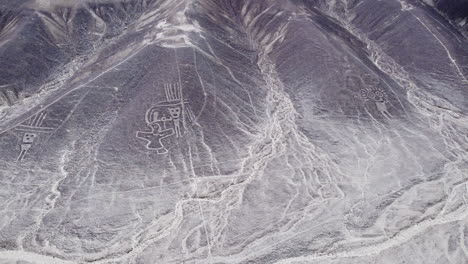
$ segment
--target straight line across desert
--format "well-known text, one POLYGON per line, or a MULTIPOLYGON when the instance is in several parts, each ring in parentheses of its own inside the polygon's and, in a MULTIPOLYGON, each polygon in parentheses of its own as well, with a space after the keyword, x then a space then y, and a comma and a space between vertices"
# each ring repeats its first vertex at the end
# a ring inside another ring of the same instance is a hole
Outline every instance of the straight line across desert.
POLYGON ((468 1, 459 0, 0 0, 0 264, 429 264, 468 264, 468 1))

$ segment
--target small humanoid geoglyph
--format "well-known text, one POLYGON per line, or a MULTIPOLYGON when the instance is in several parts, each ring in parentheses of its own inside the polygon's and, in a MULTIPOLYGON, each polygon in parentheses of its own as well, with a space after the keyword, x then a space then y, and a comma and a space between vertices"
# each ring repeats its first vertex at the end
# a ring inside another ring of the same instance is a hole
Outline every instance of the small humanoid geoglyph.
POLYGON ((166 138, 174 134, 174 130, 172 128, 166 129, 161 128, 160 124, 159 124, 155 122, 148 125, 151 129, 151 131, 150 132, 146 132, 138 131, 136 135, 138 139, 139 138, 142 139, 148 142, 146 146, 147 149, 152 150, 156 150, 158 154, 164 154, 168 152, 168 151, 165 147, 162 142, 162 139, 166 138))
POLYGON ((361 94, 364 100, 367 101, 371 100, 377 102, 385 102, 386 100, 386 95, 384 91, 379 88, 375 87, 365 87, 365 88, 361 90, 361 94))
POLYGON ((34 139, 38 136, 35 134, 26 132, 23 136, 22 140, 21 149, 20 153, 17 159, 17 161, 19 161, 23 160, 24 157, 31 147, 34 141, 34 139))
POLYGON ((188 101, 183 99, 181 85, 177 83, 175 84, 165 84, 164 88, 166 100, 158 103, 147 110, 145 117, 146 124, 150 131, 139 131, 136 133, 136 137, 148 142, 146 148, 150 150, 156 150, 158 154, 164 154, 168 152, 164 144, 163 139, 169 138, 173 136, 176 138, 180 138, 186 133, 187 129, 186 122, 193 122, 193 114, 189 106, 188 101))
POLYGON ((175 108, 168 108, 168 110, 171 116, 172 120, 174 124, 175 136, 177 137, 181 137, 182 135, 180 125, 181 121, 180 118, 181 112, 181 108, 177 107, 175 108))
POLYGON ((361 97, 366 101, 373 101, 375 104, 378 111, 382 113, 385 117, 390 118, 391 116, 389 112, 388 111, 386 103, 387 101, 387 95, 383 89, 382 89, 378 86, 379 82, 380 81, 368 78, 364 80, 364 88, 361 89, 361 97))
POLYGON ((20 148, 20 153, 16 160, 21 162, 25 157, 27 153, 31 148, 35 140, 39 134, 44 133, 50 133, 55 129, 51 127, 46 127, 42 126, 44 121, 47 116, 47 112, 41 112, 31 117, 26 121, 14 128, 18 131, 24 132, 21 143, 20 148))

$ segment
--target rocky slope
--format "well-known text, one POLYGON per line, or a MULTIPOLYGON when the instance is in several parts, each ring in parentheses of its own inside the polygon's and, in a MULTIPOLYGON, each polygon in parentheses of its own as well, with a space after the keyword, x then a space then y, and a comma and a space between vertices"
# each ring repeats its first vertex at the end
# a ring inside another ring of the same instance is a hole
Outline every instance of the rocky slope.
POLYGON ((464 0, 423 0, 428 4, 432 6, 442 14, 445 15, 448 20, 452 22, 452 26, 453 25, 461 30, 467 37, 468 33, 468 1, 464 0))
POLYGON ((468 259, 468 212, 466 202, 468 195, 468 41, 447 19, 424 2, 413 0, 178 0, 58 1, 0 1, 0 209, 0 263, 367 263, 466 263, 468 259))

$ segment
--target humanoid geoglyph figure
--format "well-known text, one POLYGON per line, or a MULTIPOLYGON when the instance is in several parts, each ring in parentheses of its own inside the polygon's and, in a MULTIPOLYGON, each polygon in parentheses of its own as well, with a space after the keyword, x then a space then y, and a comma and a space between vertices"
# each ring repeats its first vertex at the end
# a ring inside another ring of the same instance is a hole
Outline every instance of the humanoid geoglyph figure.
POLYGON ((164 154, 168 152, 168 151, 164 146, 162 142, 162 139, 166 138, 174 134, 174 130, 172 128, 166 129, 162 129, 160 125, 160 124, 156 123, 156 122, 148 125, 151 129, 151 131, 147 132, 142 132, 140 131, 136 133, 137 138, 143 139, 144 140, 148 142, 146 146, 148 150, 156 150, 158 154, 164 154))
POLYGON ((158 154, 164 154, 168 152, 164 144, 163 139, 169 138, 173 136, 176 138, 182 137, 187 131, 187 122, 193 122, 193 114, 189 106, 188 101, 183 99, 182 90, 180 84, 164 84, 166 100, 158 103, 147 110, 145 117, 146 124, 150 131, 140 131, 136 133, 136 137, 148 142, 146 148, 150 150, 156 150, 158 154))
POLYGON ((21 124, 15 127, 16 131, 24 132, 21 143, 20 148, 20 153, 17 158, 17 161, 22 161, 25 157, 27 153, 31 148, 35 140, 39 134, 45 134, 50 133, 55 129, 52 127, 46 127, 42 125, 44 121, 47 116, 47 112, 41 112, 34 115, 27 120, 21 124))
POLYGON ((389 112, 388 111, 386 103, 387 101, 387 94, 381 88, 374 86, 367 86, 361 90, 361 94, 362 98, 366 101, 372 101, 374 102, 376 106, 378 111, 382 113, 385 117, 389 118, 391 116, 389 112))
POLYGON ((36 134, 32 133, 25 133, 23 136, 21 146, 21 150, 19 155, 17 159, 17 161, 21 161, 24 157, 31 147, 34 141, 34 140, 37 136, 36 134))

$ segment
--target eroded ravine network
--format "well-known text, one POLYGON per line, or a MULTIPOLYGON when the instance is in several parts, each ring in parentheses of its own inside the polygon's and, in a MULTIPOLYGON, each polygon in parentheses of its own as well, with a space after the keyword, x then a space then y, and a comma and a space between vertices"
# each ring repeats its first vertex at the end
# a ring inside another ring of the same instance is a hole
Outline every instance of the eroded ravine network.
MULTIPOLYGON (((262 122, 263 129, 248 148, 248 155, 241 162, 241 169, 232 175, 221 176, 233 176, 233 184, 221 191, 218 195, 207 198, 198 196, 196 190, 194 197, 178 201, 175 205, 173 214, 158 219, 158 226, 147 226, 139 233, 134 235, 132 249, 104 256, 97 259, 89 259, 89 262, 100 263, 128 262, 137 258, 144 251, 156 242, 176 233, 186 218, 191 216, 185 214, 185 209, 190 208, 201 215, 207 241, 204 259, 198 255, 192 257, 206 263, 238 263, 252 256, 252 252, 237 252, 230 256, 212 256, 212 249, 221 239, 233 211, 243 206, 246 188, 262 177, 267 178, 271 172, 267 165, 293 154, 303 167, 307 167, 315 170, 318 184, 317 189, 333 193, 338 200, 346 196, 338 186, 341 176, 338 166, 327 153, 319 148, 306 136, 301 132, 297 124, 297 113, 293 102, 288 94, 272 60, 269 55, 270 50, 265 47, 272 47, 276 42, 282 40, 281 36, 273 34, 268 42, 256 40, 254 34, 248 33, 250 39, 255 41, 254 46, 258 54, 257 65, 267 93, 265 109, 267 118, 262 122), (202 208, 218 208, 216 215, 211 215, 211 219, 205 219, 202 208)), ((408 89, 407 99, 417 110, 420 116, 424 116, 440 134, 446 146, 453 150, 451 160, 444 165, 447 172, 462 174, 466 168, 467 152, 467 121, 452 104, 419 89, 401 68, 380 50, 376 44, 364 39, 373 55, 372 59, 377 67, 401 85, 408 89)), ((459 211, 455 213, 441 212, 440 218, 420 223, 399 234, 393 239, 375 246, 364 247, 355 251, 339 253, 332 256, 312 256, 301 259, 284 260, 284 263, 305 260, 327 259, 333 257, 364 256, 375 254, 408 240, 435 225, 458 221, 467 217, 467 213, 459 211)), ((60 196, 55 185, 51 192, 55 195, 52 200, 53 207, 60 196)), ((268 237, 273 237, 276 233, 259 239, 259 243, 268 237)), ((285 178, 294 177, 293 173, 282 176, 285 178)), ((228 68, 231 78, 236 78, 228 68)), ((467 183, 461 182, 454 189, 467 183)), ((353 31, 349 24, 347 29, 353 31)), ((347 21, 342 21, 345 26, 347 21)), ((352 33, 359 36, 358 32, 352 33)))

